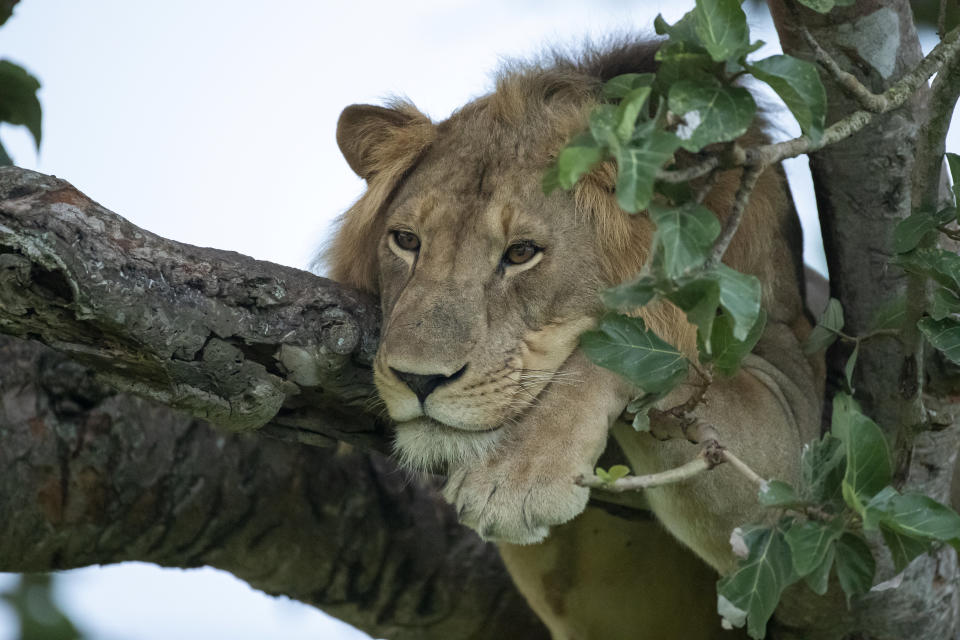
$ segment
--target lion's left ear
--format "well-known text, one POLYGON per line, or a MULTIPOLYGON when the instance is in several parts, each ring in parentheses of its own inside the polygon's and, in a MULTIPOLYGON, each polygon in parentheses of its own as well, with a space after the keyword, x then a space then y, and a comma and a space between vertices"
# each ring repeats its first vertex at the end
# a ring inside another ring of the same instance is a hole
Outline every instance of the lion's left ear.
POLYGON ((379 173, 394 174, 406 170, 431 143, 435 135, 435 127, 426 116, 409 103, 399 102, 388 108, 370 105, 352 105, 343 110, 338 122, 336 136, 338 145, 346 160, 355 173, 369 182, 379 173))

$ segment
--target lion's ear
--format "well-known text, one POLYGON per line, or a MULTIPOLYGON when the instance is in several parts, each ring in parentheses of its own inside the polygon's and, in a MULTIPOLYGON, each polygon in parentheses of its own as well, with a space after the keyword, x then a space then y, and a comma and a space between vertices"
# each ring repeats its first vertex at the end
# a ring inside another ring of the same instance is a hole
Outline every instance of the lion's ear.
POLYGON ((432 141, 435 133, 434 126, 427 117, 409 103, 398 103, 389 108, 370 105, 352 105, 343 110, 338 122, 336 136, 339 148, 353 171, 369 182, 378 173, 393 173, 406 170, 432 141))

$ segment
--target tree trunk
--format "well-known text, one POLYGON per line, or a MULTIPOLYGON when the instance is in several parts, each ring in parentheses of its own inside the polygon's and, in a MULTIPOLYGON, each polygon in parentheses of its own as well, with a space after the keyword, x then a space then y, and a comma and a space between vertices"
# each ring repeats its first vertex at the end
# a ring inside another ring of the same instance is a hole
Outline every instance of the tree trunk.
MULTIPOLYGON (((907 294, 909 282, 903 271, 888 264, 893 254, 893 228, 917 206, 915 163, 931 163, 925 154, 933 154, 936 161, 922 178, 931 181, 935 192, 940 180, 940 160, 943 150, 923 147, 922 130, 928 125, 928 91, 922 90, 905 107, 875 118, 865 130, 809 156, 830 274, 831 294, 843 303, 846 334, 865 336, 878 309, 887 301, 907 294)), ((957 638, 960 601, 956 552, 948 546, 928 555, 919 556, 906 570, 899 589, 870 593, 856 600, 849 611, 837 587, 828 599, 819 598, 803 586, 793 587, 776 614, 782 627, 777 638, 840 638, 858 631, 858 638, 957 638)), ((926 430, 905 443, 901 433, 914 427, 910 410, 922 391, 922 360, 918 361, 908 341, 882 337, 862 343, 854 382, 856 395, 866 410, 897 444, 903 459, 902 489, 915 490, 947 502, 957 446, 957 408, 945 397, 926 396, 927 408, 939 409, 938 431, 926 430)), ((805 26, 818 42, 846 70, 877 94, 884 91, 920 61, 923 56, 907 0, 858 0, 852 7, 837 7, 825 15, 800 7, 789 0, 769 1, 784 52, 811 61, 814 57, 800 29, 805 26)), ((821 72, 828 98, 828 122, 835 121, 861 108, 828 73, 821 72)), ((852 347, 838 342, 828 354, 829 376, 836 389, 852 347)), ((887 579, 895 573, 886 550, 878 557, 878 578, 887 579)))

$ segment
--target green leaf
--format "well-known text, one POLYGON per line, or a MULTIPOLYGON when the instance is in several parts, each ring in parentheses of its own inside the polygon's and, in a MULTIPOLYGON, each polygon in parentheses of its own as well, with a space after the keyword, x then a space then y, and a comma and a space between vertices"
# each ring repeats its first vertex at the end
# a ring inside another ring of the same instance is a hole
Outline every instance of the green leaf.
POLYGON ((560 153, 557 159, 557 182, 564 189, 571 189, 578 180, 604 158, 605 150, 590 134, 586 133, 574 137, 560 153))
POLYGON ((705 349, 708 355, 713 323, 717 316, 717 311, 719 304, 719 286, 715 279, 695 277, 685 282, 681 282, 679 288, 669 292, 667 298, 686 313, 688 320, 698 327, 698 339, 704 342, 705 349))
POLYGON ((0 166, 5 166, 14 165, 13 161, 6 151, 2 144, 0 144, 0 166))
POLYGON ((702 47, 702 43, 696 31, 697 25, 697 21, 696 10, 690 10, 682 18, 672 25, 670 25, 663 19, 662 15, 658 14, 654 21, 655 32, 659 35, 666 35, 670 36, 670 43, 674 44, 678 43, 692 47, 702 47))
POLYGON ((751 352, 762 334, 765 326, 766 314, 761 309, 761 313, 745 340, 741 341, 734 338, 732 321, 729 315, 725 314, 716 318, 713 325, 710 337, 710 359, 716 371, 723 375, 731 376, 738 370, 740 363, 745 356, 751 352))
POLYGON ((901 267, 908 272, 929 277, 943 286, 955 291, 960 291, 960 256, 954 253, 940 249, 920 248, 908 253, 896 255, 891 259, 891 263, 901 267))
POLYGON ((906 535, 901 534, 882 525, 880 529, 884 540, 890 551, 894 564, 895 570, 898 572, 902 571, 911 561, 920 555, 927 552, 931 546, 928 543, 906 535))
POLYGON ((828 13, 835 5, 834 0, 797 0, 803 5, 820 13, 828 13))
POLYGON ((925 317, 918 322, 918 326, 931 345, 943 353, 945 357, 956 364, 960 364, 960 321, 950 318, 945 318, 941 320, 925 317))
POLYGON ((622 465, 613 465, 608 471, 609 475, 614 481, 629 475, 630 471, 629 467, 622 465))
POLYGON ((777 480, 771 480, 764 485, 759 491, 758 498, 761 505, 767 507, 786 507, 793 506, 801 502, 796 492, 792 486, 784 482, 777 480))
POLYGON ((892 467, 886 440, 880 428, 869 418, 860 412, 850 396, 840 392, 834 399, 832 432, 844 442, 847 458, 847 466, 842 485, 844 499, 848 505, 863 516, 868 501, 890 483, 892 476, 892 467))
POLYGON ((666 207, 652 202, 648 210, 656 228, 654 242, 663 248, 663 264, 668 278, 675 278, 703 264, 714 241, 720 232, 720 224, 715 215, 708 209, 695 203, 690 203, 677 207, 666 207))
POLYGON ((833 565, 836 551, 836 545, 832 544, 828 546, 827 551, 820 564, 804 577, 804 581, 812 591, 818 595, 823 595, 827 592, 829 584, 829 577, 830 571, 833 565))
POLYGON ((804 522, 795 524, 789 528, 785 534, 786 541, 790 547, 794 571, 801 577, 808 575, 820 567, 833 544, 843 534, 843 525, 839 518, 826 522, 821 522, 809 520, 804 522))
POLYGON ((670 87, 681 81, 689 81, 709 83, 715 79, 717 65, 703 49, 698 47, 692 50, 686 45, 671 42, 661 46, 655 57, 659 64, 654 85, 655 90, 664 97, 669 94, 670 87))
POLYGON ((609 484, 629 475, 630 469, 624 465, 613 465, 609 470, 605 470, 601 467, 596 467, 595 474, 598 477, 604 482, 609 484))
POLYGON ((621 208, 630 213, 635 213, 647 207, 653 194, 653 187, 657 172, 673 155, 679 145, 679 140, 671 133, 655 129, 647 138, 638 141, 634 140, 616 150, 616 158, 618 166, 618 177, 616 187, 617 200, 621 208))
POLYGON ((647 329, 642 319, 638 317, 631 317, 610 313, 602 318, 597 329, 582 334, 580 344, 586 354, 594 363, 618 373, 648 393, 656 393, 670 389, 686 374, 688 363, 680 352, 647 329))
POLYGON ((652 88, 648 86, 636 88, 626 95, 617 107, 616 118, 617 122, 616 127, 616 134, 620 140, 625 141, 629 140, 632 136, 637 119, 643 112, 643 108, 651 94, 652 88))
POLYGON ((846 383, 850 393, 854 392, 853 382, 853 377, 859 353, 860 342, 857 341, 852 352, 848 358, 844 368, 846 383))
POLYGON ((618 118, 616 106, 609 104, 599 104, 591 112, 588 118, 590 134, 596 143, 602 147, 604 145, 614 148, 618 147, 620 143, 617 132, 617 126, 618 118))
POLYGON ((890 510, 892 501, 900 495, 892 486, 887 486, 871 498, 866 504, 862 519, 862 526, 865 531, 874 531, 878 529, 881 522, 887 517, 890 510))
POLYGON ((734 573, 718 580, 718 593, 736 608, 747 613, 747 631, 752 638, 761 639, 765 636, 766 624, 778 604, 782 591, 797 579, 793 571, 789 548, 780 530, 761 528, 747 532, 744 536, 749 552, 747 559, 743 561, 734 573))
POLYGON ((869 332, 884 329, 900 329, 906 317, 906 296, 897 296, 880 304, 875 310, 868 328, 869 332))
POLYGON ((838 338, 838 332, 844 327, 844 317, 841 303, 836 298, 831 298, 818 323, 808 337, 803 350, 808 354, 817 352, 830 346, 838 338))
POLYGON ((934 216, 933 212, 921 210, 900 221, 895 228, 893 234, 894 250, 898 253, 905 253, 917 247, 926 235, 937 230, 940 223, 934 216))
POLYGON ((719 299, 721 307, 728 313, 733 321, 733 335, 735 339, 742 341, 746 340, 760 317, 761 287, 759 280, 754 276, 738 272, 720 263, 712 273, 717 280, 719 287, 719 299))
POLYGON ((948 289, 941 287, 937 287, 933 292, 931 300, 930 313, 931 317, 935 320, 942 320, 954 314, 960 313, 960 298, 948 289))
POLYGON ((668 101, 670 110, 685 121, 676 131, 684 149, 695 152, 712 143, 734 140, 746 132, 753 120, 756 110, 756 105, 750 93, 744 88, 724 85, 714 79, 708 83, 681 80, 670 87, 668 101))
POLYGON ((29 130, 38 149, 42 139, 41 118, 42 112, 40 102, 36 95, 41 85, 38 80, 21 67, 7 60, 0 60, 0 120, 16 125, 23 125, 29 130))
POLYGON ((0 0, 0 25, 4 24, 12 15, 14 7, 20 0, 0 0))
POLYGON ((639 88, 652 86, 655 75, 650 73, 629 73, 616 76, 604 84, 602 90, 603 97, 608 100, 616 100, 621 99, 634 90, 639 88))
POLYGON ((640 432, 650 432, 650 419, 648 413, 651 408, 666 394, 664 393, 646 393, 631 400, 626 407, 626 411, 635 414, 631 424, 635 431, 640 432))
POLYGON ((843 443, 840 439, 826 433, 821 440, 804 445, 801 458, 801 495, 813 503, 830 503, 842 499, 842 481, 845 474, 846 457, 843 443))
POLYGON ((786 55, 775 55, 747 65, 748 70, 760 80, 767 83, 781 98, 797 120, 803 133, 816 143, 822 135, 825 123, 826 111, 826 95, 815 64, 786 55))
POLYGON ((601 298, 606 308, 622 311, 633 311, 649 303, 657 294, 655 277, 647 276, 642 276, 634 280, 602 291, 601 298))
POLYGON ((950 206, 940 209, 933 217, 942 225, 948 224, 952 222, 960 222, 958 219, 958 211, 956 207, 950 206))
POLYGON ((866 542, 857 535, 850 533, 844 533, 837 541, 837 546, 835 560, 836 571, 840 584, 846 595, 849 607, 851 597, 867 592, 872 585, 875 572, 875 561, 866 542))
POLYGON ((695 32, 715 62, 720 62, 741 57, 749 45, 749 32, 745 14, 741 8, 739 0, 697 0, 695 12, 696 17, 695 32))
POLYGON ((916 493, 893 496, 882 524, 896 532, 914 538, 947 541, 960 537, 960 516, 950 508, 925 495, 916 493))
POLYGON ((949 166, 952 179, 952 189, 957 206, 960 207, 960 155, 949 152, 945 154, 949 166))

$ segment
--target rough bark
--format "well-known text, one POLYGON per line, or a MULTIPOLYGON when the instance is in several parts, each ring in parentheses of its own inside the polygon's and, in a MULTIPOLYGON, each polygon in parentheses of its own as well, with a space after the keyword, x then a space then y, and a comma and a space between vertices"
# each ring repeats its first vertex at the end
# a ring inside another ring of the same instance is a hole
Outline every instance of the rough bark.
POLYGON ((200 420, 142 398, 119 393, 99 381, 91 370, 35 343, 0 336, 0 556, 0 570, 30 572, 136 560, 178 567, 209 565, 225 569, 270 594, 284 594, 313 605, 377 637, 417 640, 543 638, 547 635, 510 582, 495 549, 461 526, 430 483, 414 481, 382 456, 347 446, 320 448, 285 442, 256 433, 238 434, 215 430, 200 420))
POLYGON ((306 272, 257 260, 228 251, 196 247, 158 237, 109 212, 61 179, 13 167, 0 168, 0 332, 42 342, 92 367, 114 385, 238 432, 263 427, 276 436, 317 444, 342 441, 382 451, 388 450, 386 424, 367 411, 372 393, 370 366, 379 333, 379 311, 375 299, 306 272))
MULTIPOLYGON (((860 133, 811 155, 810 160, 830 274, 831 294, 843 303, 847 334, 865 335, 878 308, 893 297, 906 295, 909 282, 902 271, 888 264, 893 254, 892 232, 897 222, 910 214, 914 198, 912 181, 918 138, 928 118, 926 89, 919 91, 904 108, 878 117, 860 133)), ((828 602, 799 587, 792 590, 778 611, 779 621, 795 630, 781 629, 779 637, 836 638, 855 632, 870 638, 956 638, 960 608, 956 552, 946 547, 930 556, 921 556, 907 568, 901 588, 865 595, 849 612, 839 593, 828 602)), ((875 93, 881 93, 920 61, 921 52, 909 5, 905 0, 860 0, 850 8, 836 8, 825 16, 792 4, 790 0, 769 1, 784 52, 800 57, 814 59, 800 30, 803 25, 842 67, 875 93)), ((856 394, 866 410, 895 440, 912 419, 907 410, 919 392, 916 360, 908 339, 880 338, 862 343, 855 380, 856 394)), ((927 406, 940 410, 940 431, 926 431, 918 437, 902 487, 946 500, 957 447, 956 408, 948 399, 928 397, 927 406)), ((860 107, 829 74, 821 72, 828 96, 828 122, 833 122, 860 107)), ((828 355, 833 377, 838 380, 851 347, 839 343, 828 355)), ((894 574, 888 557, 880 556, 880 578, 894 574)))

